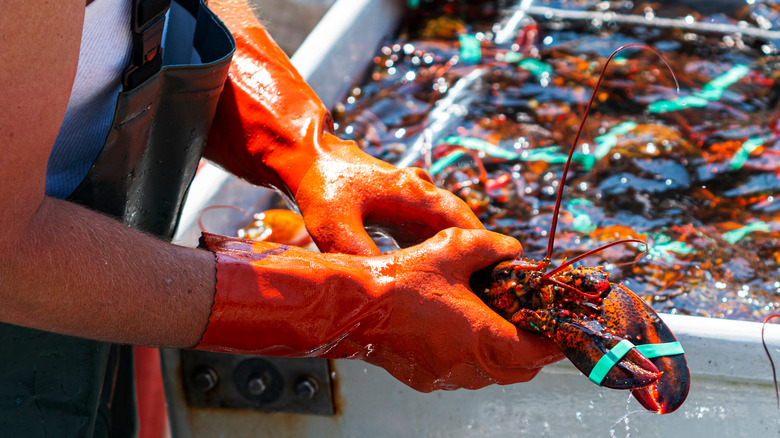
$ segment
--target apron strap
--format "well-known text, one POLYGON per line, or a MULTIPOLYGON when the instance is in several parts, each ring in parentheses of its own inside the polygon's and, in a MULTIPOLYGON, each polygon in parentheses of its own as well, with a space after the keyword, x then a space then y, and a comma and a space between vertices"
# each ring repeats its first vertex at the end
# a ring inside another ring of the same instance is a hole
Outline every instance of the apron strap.
POLYGON ((162 66, 162 43, 165 21, 165 16, 171 4, 171 0, 132 0, 131 28, 133 33, 133 44, 130 64, 124 72, 122 84, 125 92, 131 90, 148 79, 160 70, 162 66))

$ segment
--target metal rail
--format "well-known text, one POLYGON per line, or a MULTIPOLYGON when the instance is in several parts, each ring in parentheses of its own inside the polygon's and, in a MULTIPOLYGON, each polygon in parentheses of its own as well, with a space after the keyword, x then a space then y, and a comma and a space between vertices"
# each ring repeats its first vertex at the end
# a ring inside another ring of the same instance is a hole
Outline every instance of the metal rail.
POLYGON ((603 12, 570 10, 539 6, 530 6, 525 9, 526 15, 573 21, 587 21, 598 20, 604 22, 610 22, 650 27, 680 29, 698 33, 727 34, 739 34, 767 40, 780 40, 780 31, 767 30, 751 26, 691 21, 684 18, 668 18, 652 16, 620 14, 607 11, 603 12))

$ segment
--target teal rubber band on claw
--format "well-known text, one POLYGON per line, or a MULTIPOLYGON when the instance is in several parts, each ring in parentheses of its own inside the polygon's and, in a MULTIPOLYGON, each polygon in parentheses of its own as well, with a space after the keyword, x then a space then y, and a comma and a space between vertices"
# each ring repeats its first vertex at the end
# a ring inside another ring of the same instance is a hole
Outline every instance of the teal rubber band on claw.
POLYGON ((637 346, 627 340, 623 340, 605 354, 594 367, 589 376, 589 380, 600 386, 602 381, 615 364, 616 364, 633 348, 635 348, 648 359, 657 357, 684 354, 683 348, 679 341, 656 344, 645 344, 637 346))
POLYGON ((684 354, 684 351, 680 342, 676 341, 677 342, 672 342, 657 344, 645 344, 634 347, 648 359, 663 356, 668 356, 684 354))
POLYGON ((600 386, 604 378, 614 365, 618 363, 631 349, 635 347, 634 344, 627 340, 622 340, 605 354, 596 364, 588 377, 591 381, 600 386))

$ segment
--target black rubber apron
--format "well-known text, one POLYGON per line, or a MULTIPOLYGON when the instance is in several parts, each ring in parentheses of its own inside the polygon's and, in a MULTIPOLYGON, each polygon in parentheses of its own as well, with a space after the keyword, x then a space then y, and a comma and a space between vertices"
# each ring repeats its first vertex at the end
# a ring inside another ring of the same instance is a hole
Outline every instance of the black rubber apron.
MULTIPOLYGON (((185 196, 198 165, 235 44, 225 26, 199 0, 179 0, 172 5, 164 56, 165 66, 148 80, 119 95, 113 124, 103 147, 86 178, 68 199, 112 216, 135 229, 168 240, 173 236, 185 196), (177 29, 175 14, 190 14, 197 19, 194 29, 187 30, 177 29), (191 63, 193 47, 200 56, 200 63, 191 63)), ((13 326, 0 323, 0 357, 4 359, 0 377, 0 435, 10 437, 133 437, 137 432, 131 348, 13 326)))

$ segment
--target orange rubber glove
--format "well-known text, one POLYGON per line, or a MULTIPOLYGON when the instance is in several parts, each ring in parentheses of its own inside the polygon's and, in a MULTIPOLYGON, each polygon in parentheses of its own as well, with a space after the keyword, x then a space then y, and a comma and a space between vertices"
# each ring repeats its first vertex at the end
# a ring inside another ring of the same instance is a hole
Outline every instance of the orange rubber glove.
POLYGON ((332 122, 329 112, 314 92, 297 72, 284 53, 262 27, 249 25, 234 33, 237 46, 209 137, 205 156, 232 173, 257 185, 276 188, 297 204, 309 232, 321 251, 378 256, 379 251, 365 229, 391 236, 402 248, 418 243, 449 227, 480 229, 484 228, 465 203, 449 192, 436 188, 427 174, 419 169, 400 169, 369 156, 358 149, 354 142, 342 140, 332 134, 332 122))
POLYGON ((466 230, 451 228, 419 245, 389 254, 371 257, 318 253, 294 247, 265 242, 256 242, 204 233, 200 244, 217 255, 217 293, 207 329, 197 349, 222 352, 298 357, 307 356, 360 359, 384 368, 399 380, 420 391, 428 392, 437 389, 478 388, 494 383, 506 384, 530 380, 542 366, 562 357, 555 345, 537 335, 521 331, 492 311, 471 292, 468 285, 472 273, 495 262, 517 256, 522 251, 517 240, 482 230, 466 230))

